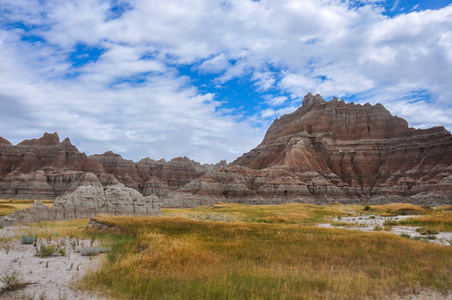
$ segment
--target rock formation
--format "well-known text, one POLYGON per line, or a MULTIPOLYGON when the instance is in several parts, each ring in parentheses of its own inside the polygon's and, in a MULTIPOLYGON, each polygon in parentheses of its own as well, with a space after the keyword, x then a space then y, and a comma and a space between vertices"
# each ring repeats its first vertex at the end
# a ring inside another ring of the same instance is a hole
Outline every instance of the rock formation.
POLYGON ((42 221, 50 221, 91 218, 101 214, 132 216, 158 216, 162 215, 159 206, 159 201, 158 197, 154 195, 145 197, 140 193, 133 189, 120 185, 115 185, 110 187, 92 186, 80 186, 74 192, 61 196, 56 199, 52 208, 43 205, 42 201, 36 201, 31 208, 19 210, 7 216, 0 217, 0 226, 8 226, 17 224, 30 223, 42 221))
POLYGON ((350 203, 369 203, 410 202, 429 205, 452 203, 452 135, 442 127, 436 127, 424 130, 409 128, 406 121, 396 116, 392 116, 380 103, 375 105, 346 103, 335 98, 327 103, 321 96, 308 94, 304 99, 302 106, 292 113, 275 120, 267 132, 261 144, 232 163, 230 167, 208 173, 204 176, 194 180, 168 197, 165 201, 164 206, 193 206, 209 204, 219 201, 255 204, 297 202, 323 204, 335 202, 350 203))
POLYGON ((254 149, 240 157, 229 166, 225 162, 215 165, 202 165, 187 158, 176 158, 169 161, 146 158, 137 163, 110 152, 99 155, 86 156, 70 143, 69 139, 59 142, 58 134, 46 134, 38 140, 27 140, 15 146, 0 137, 0 198, 54 198, 81 185, 108 186, 119 182, 146 195, 154 194, 163 199, 163 206, 194 206, 211 204, 219 201, 228 202, 260 204, 297 202, 323 204, 335 202, 348 203, 370 203, 407 202, 429 205, 452 204, 452 135, 442 127, 435 127, 425 130, 410 128, 405 120, 391 114, 380 104, 375 105, 347 103, 336 98, 328 102, 319 95, 308 94, 304 99, 302 106, 292 113, 275 120, 266 134, 261 144, 254 149))
POLYGON ((87 157, 84 153, 80 153, 76 147, 72 145, 68 138, 60 142, 57 133, 51 134, 45 133, 41 139, 26 140, 14 146, 4 139, 0 140, 0 197, 4 198, 33 199, 52 199, 66 192, 74 191, 78 186, 86 184, 103 185, 109 185, 118 183, 114 176, 106 172, 100 163, 87 157))
POLYGON ((100 155, 87 156, 72 145, 68 137, 61 143, 57 133, 50 134, 46 133, 40 139, 26 140, 14 146, 4 138, 0 138, 0 198, 33 199, 53 199, 67 192, 71 192, 83 185, 107 186, 121 183, 146 195, 154 194, 163 197, 194 179, 204 175, 208 171, 227 165, 224 161, 216 165, 202 165, 187 158, 175 158, 168 162, 164 160, 155 161, 148 158, 136 163, 110 151, 100 155))
POLYGON ((212 166, 208 164, 202 165, 186 157, 180 157, 167 161, 163 159, 156 161, 149 158, 142 159, 137 163, 130 160, 125 160, 119 155, 110 151, 100 155, 93 155, 89 157, 100 162, 108 173, 114 175, 117 180, 127 186, 135 189, 146 195, 150 195, 154 194, 160 197, 165 197, 172 191, 176 190, 191 181, 205 174, 209 170, 213 170, 228 164, 224 161, 212 166))

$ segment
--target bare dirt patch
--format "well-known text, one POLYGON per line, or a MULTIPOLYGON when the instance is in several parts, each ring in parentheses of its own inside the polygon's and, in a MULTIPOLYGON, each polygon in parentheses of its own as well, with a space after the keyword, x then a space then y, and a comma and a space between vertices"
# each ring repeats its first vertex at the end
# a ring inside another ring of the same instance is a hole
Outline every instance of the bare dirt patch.
POLYGON ((37 251, 36 247, 32 244, 25 245, 20 243, 19 238, 21 233, 27 230, 27 226, 19 226, 15 227, 8 227, 0 229, 0 277, 10 279, 8 276, 15 274, 17 286, 9 288, 7 283, 0 282, 0 299, 7 299, 104 299, 104 298, 94 294, 76 289, 75 282, 90 270, 94 270, 99 264, 102 256, 91 257, 83 256, 77 252, 77 248, 83 247, 92 245, 90 240, 78 240, 74 238, 65 237, 51 241, 42 241, 38 242, 38 250, 41 242, 44 246, 55 246, 59 243, 59 249, 64 249, 48 257, 41 258, 36 255, 37 251))

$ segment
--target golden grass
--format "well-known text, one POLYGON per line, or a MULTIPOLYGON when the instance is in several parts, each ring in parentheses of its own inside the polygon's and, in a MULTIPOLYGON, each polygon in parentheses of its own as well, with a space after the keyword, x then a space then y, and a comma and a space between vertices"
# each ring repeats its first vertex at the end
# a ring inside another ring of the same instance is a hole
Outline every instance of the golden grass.
POLYGON ((424 227, 428 229, 434 229, 442 231, 446 231, 451 232, 452 230, 452 211, 439 211, 427 216, 423 216, 415 218, 410 218, 397 223, 401 225, 418 226, 424 227))
MULTIPOLYGON (((104 230, 85 230, 88 220, 77 220, 61 222, 49 222, 34 224, 26 233, 37 233, 39 238, 72 236, 102 240, 112 248, 100 269, 90 273, 79 283, 82 288, 100 291, 113 298, 122 299, 377 299, 408 295, 424 290, 434 290, 440 293, 449 293, 452 289, 452 248, 404 238, 384 232, 362 232, 315 227, 317 223, 331 221, 334 216, 343 216, 363 211, 364 206, 356 205, 351 206, 341 205, 320 206, 296 204, 257 206, 219 203, 211 206, 188 209, 164 209, 164 217, 133 217, 99 216, 96 220, 110 227, 104 230)), ((427 215, 420 218, 422 222, 451 224, 451 212, 415 207, 427 215)), ((413 207, 404 205, 371 206, 368 212, 385 214, 389 209, 396 211, 413 207)))
POLYGON ((384 216, 401 215, 421 215, 431 213, 432 209, 425 207, 420 206, 406 203, 393 203, 395 204, 374 205, 370 205, 368 210, 365 209, 365 205, 360 212, 366 212, 380 215, 384 216))
POLYGON ((179 209, 161 209, 165 216, 177 216, 200 220, 221 221, 237 221, 271 223, 287 223, 310 224, 324 222, 335 217, 347 216, 351 211, 355 211, 362 206, 342 205, 335 205, 325 206, 302 204, 264 205, 257 206, 229 203, 217 203, 217 204, 195 208, 179 209))
POLYGON ((32 224, 28 224, 27 228, 18 230, 16 235, 19 236, 22 234, 29 234, 35 236, 35 234, 38 238, 45 239, 49 238, 54 239, 69 237, 88 238, 91 236, 85 230, 89 220, 87 219, 79 219, 75 220, 61 221, 47 222, 43 222, 32 224))
MULTIPOLYGON (((32 206, 35 200, 31 199, 0 199, 0 216, 7 215, 12 213, 20 209, 24 209, 28 208, 32 206)), ((45 206, 53 207, 53 200, 42 200, 45 206)))
MULTIPOLYGON (((345 208, 318 207, 306 205, 287 205, 268 207, 253 207, 221 204, 210 207, 180 210, 180 214, 204 214, 216 209, 245 221, 215 222, 178 216, 142 218, 101 216, 95 219, 119 230, 103 233, 105 239, 109 239, 112 249, 102 268, 86 277, 83 284, 84 288, 104 290, 108 295, 121 299, 327 299, 377 299, 396 293, 400 294, 421 289, 433 289, 444 293, 452 288, 452 248, 405 239, 395 235, 382 232, 367 233, 337 229, 326 229, 307 225, 327 216, 326 212, 336 214, 345 208), (260 220, 273 215, 277 218, 272 224, 260 220)), ((165 213, 177 214, 176 210, 165 210, 165 213)))

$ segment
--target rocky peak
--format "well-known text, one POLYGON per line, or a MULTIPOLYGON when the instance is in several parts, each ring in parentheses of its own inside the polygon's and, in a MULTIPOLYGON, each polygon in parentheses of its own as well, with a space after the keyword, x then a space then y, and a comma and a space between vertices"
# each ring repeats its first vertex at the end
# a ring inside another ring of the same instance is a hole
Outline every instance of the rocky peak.
POLYGON ((0 145, 12 145, 10 142, 2 137, 0 137, 0 145))
POLYGON ((233 162, 231 166, 211 172, 191 182, 173 194, 166 202, 168 206, 188 206, 207 205, 217 202, 233 202, 255 204, 275 204, 295 202, 323 204, 336 202, 345 203, 363 203, 376 204, 392 202, 408 202, 425 205, 441 205, 450 204, 452 200, 452 135, 442 127, 436 127, 425 130, 410 128, 405 120, 393 115, 381 105, 347 103, 337 98, 327 102, 318 95, 307 94, 300 108, 275 120, 268 130, 261 144, 233 162))
POLYGON ((317 104, 321 104, 325 103, 325 100, 318 94, 315 95, 315 96, 310 93, 308 93, 304 98, 302 104, 302 108, 307 109, 311 107, 312 105, 317 104))
POLYGON ((60 142, 59 137, 57 133, 50 134, 46 132, 42 137, 38 139, 26 140, 25 140, 17 145, 20 146, 40 146, 42 147, 59 145, 60 142))

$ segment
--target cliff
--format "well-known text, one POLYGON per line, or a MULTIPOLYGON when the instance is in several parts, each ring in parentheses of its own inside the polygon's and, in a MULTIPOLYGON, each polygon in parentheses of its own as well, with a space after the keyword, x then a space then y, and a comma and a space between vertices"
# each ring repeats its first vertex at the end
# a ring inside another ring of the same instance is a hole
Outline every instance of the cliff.
POLYGON ((308 94, 304 99, 302 106, 292 113, 275 120, 267 132, 261 144, 254 149, 235 160, 230 167, 209 173, 197 179, 171 195, 165 202, 165 206, 194 206, 213 203, 219 201, 258 204, 296 202, 323 204, 335 202, 356 203, 412 202, 420 204, 452 204, 452 135, 442 127, 436 127, 425 130, 410 128, 405 120, 391 114, 380 104, 375 105, 347 103, 336 98, 327 102, 319 95, 308 94))

